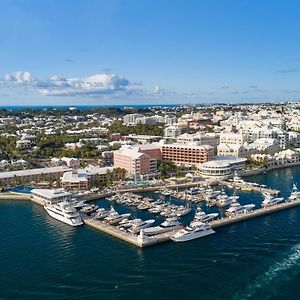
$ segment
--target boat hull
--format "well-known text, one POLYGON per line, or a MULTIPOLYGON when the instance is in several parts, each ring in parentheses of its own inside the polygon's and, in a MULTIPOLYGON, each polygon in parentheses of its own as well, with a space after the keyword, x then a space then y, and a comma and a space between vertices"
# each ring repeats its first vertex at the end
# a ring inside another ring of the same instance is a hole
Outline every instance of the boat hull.
POLYGON ((44 207, 47 212, 51 217, 64 223, 74 227, 78 226, 83 225, 83 222, 80 217, 76 218, 75 219, 75 220, 70 219, 66 217, 60 215, 54 212, 46 206, 44 207))
POLYGON ((215 233, 216 232, 212 229, 210 229, 202 232, 198 232, 193 234, 177 235, 176 234, 171 237, 171 240, 175 242, 185 242, 201 238, 202 237, 210 235, 215 233))

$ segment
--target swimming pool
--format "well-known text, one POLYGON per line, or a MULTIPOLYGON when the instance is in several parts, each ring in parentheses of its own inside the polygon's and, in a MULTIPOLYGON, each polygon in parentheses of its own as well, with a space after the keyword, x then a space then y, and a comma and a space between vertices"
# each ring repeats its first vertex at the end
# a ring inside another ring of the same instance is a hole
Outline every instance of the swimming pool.
POLYGON ((17 186, 15 187, 10 189, 7 191, 17 193, 30 194, 32 189, 33 189, 32 187, 24 186, 17 186))

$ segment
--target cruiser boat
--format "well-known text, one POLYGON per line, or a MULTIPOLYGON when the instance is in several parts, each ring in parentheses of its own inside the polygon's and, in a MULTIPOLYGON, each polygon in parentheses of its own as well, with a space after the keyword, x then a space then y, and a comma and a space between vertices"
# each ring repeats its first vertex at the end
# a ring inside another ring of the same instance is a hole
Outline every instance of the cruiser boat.
POLYGON ((209 235, 214 234, 215 232, 211 227, 210 225, 200 222, 194 222, 193 224, 176 232, 175 234, 171 236, 171 240, 175 242, 184 242, 200 238, 209 235))
POLYGON ((243 208, 245 209, 245 213, 246 212, 252 211, 255 207, 255 204, 252 203, 252 204, 243 205, 243 208))
POLYGON ((271 206, 284 202, 284 198, 273 198, 270 194, 266 194, 265 197, 265 198, 262 203, 262 206, 263 208, 271 206))
POLYGON ((181 217, 186 215, 190 213, 192 209, 189 207, 181 207, 183 208, 179 208, 176 213, 177 218, 178 217, 181 217))
POLYGON ((300 200, 300 192, 295 184, 293 184, 292 192, 291 193, 287 200, 287 201, 291 201, 300 200))
POLYGON ((85 214, 87 215, 91 215, 94 212, 99 208, 99 206, 92 204, 85 204, 83 208, 80 211, 85 214))
POLYGON ((150 227, 155 221, 154 219, 151 219, 143 221, 144 220, 138 219, 134 219, 136 220, 132 220, 131 224, 132 224, 131 228, 128 231, 131 233, 136 234, 140 232, 143 229, 150 227))
POLYGON ((191 223, 190 225, 196 224, 197 222, 201 222, 203 223, 211 221, 215 219, 219 216, 219 213, 213 213, 207 214, 201 210, 196 209, 198 210, 197 211, 194 217, 194 219, 191 223))
POLYGON ((44 205, 44 207, 48 214, 52 217, 60 221, 72 226, 78 226, 83 224, 83 222, 79 214, 74 207, 72 207, 69 203, 65 202, 60 202, 56 204, 48 204, 44 205))
POLYGON ((217 205, 221 207, 225 207, 230 205, 232 203, 233 199, 232 199, 225 194, 221 194, 223 195, 218 196, 217 205))
POLYGON ((103 208, 100 208, 96 210, 96 213, 94 217, 95 220, 100 220, 106 218, 108 215, 109 217, 110 212, 107 210, 103 208))
POLYGON ((154 227, 144 229, 143 231, 145 235, 153 235, 162 233, 172 231, 179 228, 181 225, 178 221, 176 217, 174 218, 167 218, 161 225, 154 227))
POLYGON ((236 202, 232 202, 230 206, 225 212, 226 215, 229 216, 230 216, 243 213, 244 212, 244 208, 240 203, 236 202))
POLYGON ((121 215, 117 213, 112 215, 111 215, 106 218, 106 219, 110 225, 115 225, 122 221, 123 219, 127 219, 129 218, 131 214, 129 213, 121 214, 121 215))

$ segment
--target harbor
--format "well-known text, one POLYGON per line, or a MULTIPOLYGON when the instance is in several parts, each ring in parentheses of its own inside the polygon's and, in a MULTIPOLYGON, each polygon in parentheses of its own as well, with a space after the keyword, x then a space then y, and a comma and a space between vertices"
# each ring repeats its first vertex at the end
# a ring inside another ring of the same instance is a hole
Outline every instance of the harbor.
MULTIPOLYGON (((187 185, 182 184, 174 186, 167 185, 163 187, 159 186, 145 188, 127 189, 119 190, 118 192, 110 191, 99 191, 84 195, 84 202, 109 201, 112 208, 113 202, 115 202, 126 207, 137 209, 139 211, 149 211, 152 215, 155 214, 162 216, 168 220, 174 218, 179 218, 192 213, 192 207, 180 204, 190 202, 195 204, 198 203, 189 193, 194 192, 198 194, 198 198, 201 203, 205 203, 209 207, 212 200, 210 196, 215 197, 213 206, 222 204, 222 201, 227 201, 232 198, 232 203, 236 203, 237 196, 229 196, 222 191, 212 189, 212 187, 226 187, 230 189, 261 193, 266 195, 275 196, 279 194, 278 190, 240 180, 232 181, 206 181, 190 183, 187 185), (153 195, 158 195, 155 199, 148 196, 142 196, 145 192, 153 195), (170 203, 170 197, 180 202, 174 203, 170 203), (175 198, 181 196, 181 198, 175 198)), ((124 221, 111 224, 103 219, 95 219, 103 209, 108 217, 111 212, 93 204, 81 204, 88 210, 80 209, 80 214, 85 225, 110 236, 140 248, 156 245, 168 241, 181 228, 185 228, 186 225, 179 223, 173 228, 165 232, 147 236, 142 228, 133 233, 121 225, 128 223, 136 221, 139 226, 144 220, 134 218, 130 222, 131 213, 125 214, 119 214, 113 210, 112 214, 124 221)), ((206 224, 212 228, 215 229, 228 225, 238 223, 295 207, 300 205, 300 197, 287 202, 282 202, 282 200, 274 205, 255 209, 244 210, 228 215, 221 216, 216 219, 207 219, 206 224)), ((43 206, 48 202, 31 194, 12 193, 8 193, 0 197, 7 200, 29 200, 33 203, 43 206)), ((213 218, 218 216, 219 213, 208 214, 208 216, 215 215, 213 218)), ((197 211, 195 207, 195 216, 197 215, 197 211)), ((153 222, 158 220, 155 216, 153 222)), ((76 203, 80 200, 80 196, 76 203)))

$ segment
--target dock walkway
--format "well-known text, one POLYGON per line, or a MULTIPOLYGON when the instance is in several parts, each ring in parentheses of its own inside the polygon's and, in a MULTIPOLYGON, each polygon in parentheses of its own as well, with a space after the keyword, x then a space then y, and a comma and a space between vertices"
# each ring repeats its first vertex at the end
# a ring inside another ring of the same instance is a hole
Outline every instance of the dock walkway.
POLYGON ((174 234, 174 231, 164 233, 149 237, 145 236, 143 238, 139 235, 135 235, 122 231, 116 227, 105 223, 101 221, 94 220, 90 218, 85 218, 84 221, 85 224, 98 230, 105 233, 120 239, 126 242, 142 248, 160 243, 170 240, 171 235, 174 234))
POLYGON ((286 202, 264 208, 260 208, 249 212, 247 213, 237 215, 232 217, 228 217, 221 219, 215 220, 208 223, 214 228, 216 228, 243 221, 246 220, 269 214, 288 209, 289 208, 295 207, 300 205, 300 200, 296 200, 291 202, 286 202))

